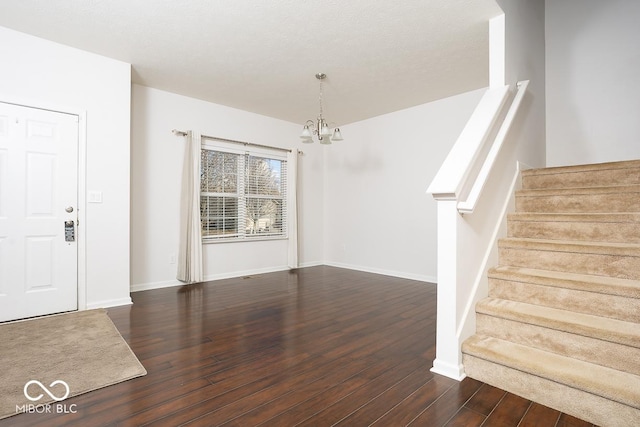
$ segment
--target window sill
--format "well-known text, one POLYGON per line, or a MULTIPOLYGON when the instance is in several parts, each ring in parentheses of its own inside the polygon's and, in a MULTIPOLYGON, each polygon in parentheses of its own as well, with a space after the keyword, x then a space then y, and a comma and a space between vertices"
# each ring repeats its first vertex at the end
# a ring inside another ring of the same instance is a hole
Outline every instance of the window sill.
POLYGON ((227 243, 250 242, 261 241, 284 240, 288 240, 287 236, 259 236, 254 237, 232 238, 211 239, 203 238, 202 245, 213 244, 227 243))

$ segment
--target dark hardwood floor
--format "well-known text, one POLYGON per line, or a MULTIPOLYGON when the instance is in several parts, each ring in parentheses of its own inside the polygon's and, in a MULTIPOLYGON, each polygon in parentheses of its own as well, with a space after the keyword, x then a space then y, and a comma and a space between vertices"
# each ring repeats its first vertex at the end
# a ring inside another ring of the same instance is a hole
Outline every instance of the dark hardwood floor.
POLYGON ((235 279, 134 293, 134 306, 110 308, 108 314, 149 373, 145 376, 69 399, 64 403, 76 405, 76 414, 22 414, 0 421, 0 426, 179 426, 332 426, 585 426, 589 424, 469 378, 460 382, 429 372, 435 354, 436 288, 433 284, 322 266, 235 279))

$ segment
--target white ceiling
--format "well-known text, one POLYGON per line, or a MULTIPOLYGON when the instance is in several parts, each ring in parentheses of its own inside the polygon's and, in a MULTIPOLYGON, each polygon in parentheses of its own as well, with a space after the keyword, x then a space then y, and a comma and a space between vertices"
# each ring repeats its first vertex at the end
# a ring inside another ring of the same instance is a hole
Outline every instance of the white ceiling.
POLYGON ((130 0, 0 0, 0 25, 133 64, 133 82, 293 122, 315 119, 318 112, 318 82, 314 76, 318 71, 328 74, 324 86, 324 112, 327 119, 341 125, 487 86, 488 82, 488 20, 502 12, 493 0, 130 0))

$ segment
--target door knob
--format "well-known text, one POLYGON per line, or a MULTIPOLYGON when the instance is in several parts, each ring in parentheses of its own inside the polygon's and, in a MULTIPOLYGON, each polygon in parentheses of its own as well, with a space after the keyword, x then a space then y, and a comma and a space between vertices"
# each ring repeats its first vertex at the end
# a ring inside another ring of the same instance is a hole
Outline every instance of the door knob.
POLYGON ((68 213, 72 213, 74 210, 75 209, 71 206, 67 206, 69 207, 65 208, 65 211, 68 213))

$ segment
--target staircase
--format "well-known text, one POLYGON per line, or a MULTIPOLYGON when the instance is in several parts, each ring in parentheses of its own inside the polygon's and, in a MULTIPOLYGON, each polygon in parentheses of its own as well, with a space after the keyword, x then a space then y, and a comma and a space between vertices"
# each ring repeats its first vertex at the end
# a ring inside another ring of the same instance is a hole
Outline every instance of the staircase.
POLYGON ((477 333, 462 344, 463 363, 468 376, 600 426, 640 426, 640 160, 601 164, 528 170, 522 173, 523 189, 516 193, 516 212, 508 217, 508 237, 499 242, 499 266, 489 271, 489 297, 477 303, 477 333))

